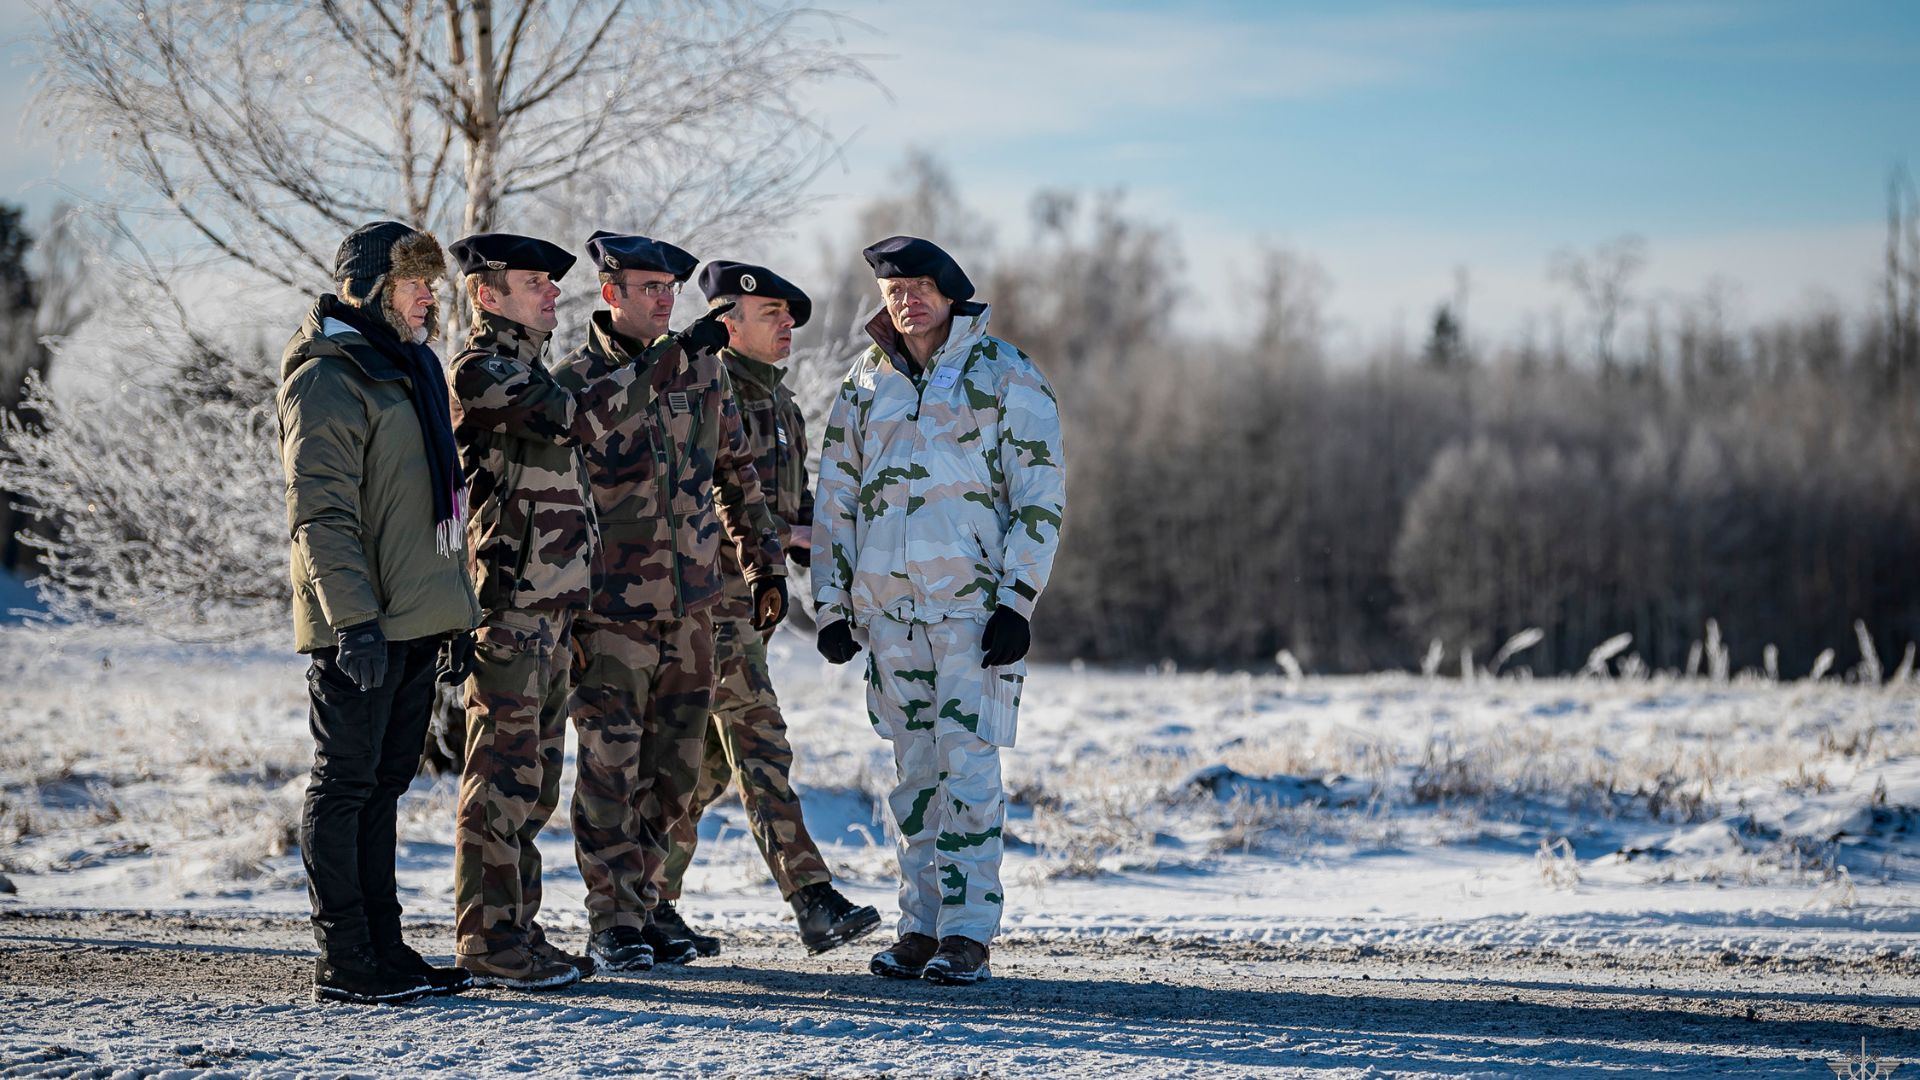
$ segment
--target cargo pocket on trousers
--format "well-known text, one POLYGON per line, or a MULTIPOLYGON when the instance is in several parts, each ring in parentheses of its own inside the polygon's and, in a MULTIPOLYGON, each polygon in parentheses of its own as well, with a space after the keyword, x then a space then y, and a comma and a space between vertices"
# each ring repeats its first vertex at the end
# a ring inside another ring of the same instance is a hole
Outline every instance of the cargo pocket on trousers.
POLYGON ((986 669, 985 686, 980 708, 980 718, 977 734, 990 745, 1001 747, 1012 747, 1015 741, 1018 711, 1026 669, 1024 662, 986 669))

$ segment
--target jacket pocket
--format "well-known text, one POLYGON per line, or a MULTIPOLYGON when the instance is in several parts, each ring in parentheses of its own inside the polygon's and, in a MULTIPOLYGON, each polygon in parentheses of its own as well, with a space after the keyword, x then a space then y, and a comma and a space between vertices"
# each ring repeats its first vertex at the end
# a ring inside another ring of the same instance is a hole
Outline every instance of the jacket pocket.
POLYGON ((513 607, 520 608, 546 606, 574 594, 588 594, 591 589, 593 546, 593 531, 585 508, 569 502, 528 502, 527 517, 514 580, 513 607))
POLYGON ((1012 747, 1015 742, 1017 727, 1017 716, 1026 670, 1025 662, 1021 661, 1011 665, 986 669, 977 733, 979 737, 991 745, 999 747, 1012 747))

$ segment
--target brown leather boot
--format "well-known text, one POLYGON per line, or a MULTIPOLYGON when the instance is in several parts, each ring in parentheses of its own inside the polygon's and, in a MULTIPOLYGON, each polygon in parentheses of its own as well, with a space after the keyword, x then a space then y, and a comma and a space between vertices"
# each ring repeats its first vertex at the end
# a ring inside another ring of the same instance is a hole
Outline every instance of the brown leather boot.
POLYGON ((940 939, 937 952, 923 967, 922 977, 929 981, 947 985, 969 984, 986 980, 990 975, 987 945, 964 936, 950 935, 940 939))
POLYGON ((576 983, 581 977, 578 969, 570 964, 539 958, 528 946, 523 945, 484 955, 460 955, 456 957, 457 965, 471 974, 474 986, 527 990, 555 989, 576 983))
POLYGON ((924 968, 937 952, 939 943, 931 936, 915 933, 905 933, 888 949, 874 955, 870 962, 870 970, 873 974, 896 979, 915 979, 921 977, 924 968))

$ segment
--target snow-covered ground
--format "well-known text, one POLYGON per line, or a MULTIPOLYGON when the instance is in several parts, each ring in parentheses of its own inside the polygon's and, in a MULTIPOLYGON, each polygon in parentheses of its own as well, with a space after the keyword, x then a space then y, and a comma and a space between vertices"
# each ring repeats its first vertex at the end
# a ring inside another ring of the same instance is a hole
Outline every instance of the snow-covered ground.
MULTIPOLYGON (((1113 671, 1036 667, 1006 771, 1014 802, 1009 828, 1007 941, 1082 950, 1099 941, 1258 947, 1285 956, 1543 951, 1634 966, 1720 961, 1773 972, 1859 970, 1863 997, 1912 993, 1920 968, 1920 687, 1730 680, 1328 678, 1113 671)), ((150 911, 297 921, 307 905, 293 833, 309 755, 300 662, 274 641, 250 651, 203 650, 114 635, 54 638, 30 629, 0 629, 0 868, 17 891, 0 897, 0 911, 150 911)), ((775 639, 776 677, 793 733, 809 822, 851 895, 890 909, 893 877, 882 802, 891 762, 860 707, 860 665, 829 669, 798 634, 775 639)), ((754 942, 789 920, 731 799, 711 811, 683 909, 693 918, 754 942)), ((411 919, 450 922, 452 779, 420 780, 403 805, 402 895, 411 919)), ((565 934, 585 927, 564 810, 542 838, 549 881, 545 922, 565 934)))

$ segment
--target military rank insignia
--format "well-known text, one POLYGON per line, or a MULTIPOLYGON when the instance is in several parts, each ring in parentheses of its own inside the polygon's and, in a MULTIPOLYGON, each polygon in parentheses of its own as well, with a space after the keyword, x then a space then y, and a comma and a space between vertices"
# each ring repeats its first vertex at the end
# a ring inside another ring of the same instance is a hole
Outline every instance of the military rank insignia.
POLYGON ((684 415, 690 412, 689 396, 686 391, 672 391, 667 396, 668 404, 672 413, 676 415, 684 415))

